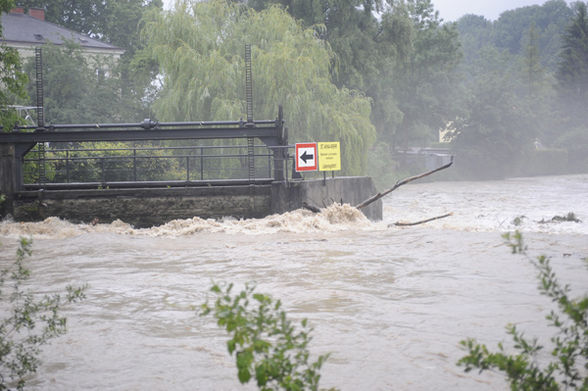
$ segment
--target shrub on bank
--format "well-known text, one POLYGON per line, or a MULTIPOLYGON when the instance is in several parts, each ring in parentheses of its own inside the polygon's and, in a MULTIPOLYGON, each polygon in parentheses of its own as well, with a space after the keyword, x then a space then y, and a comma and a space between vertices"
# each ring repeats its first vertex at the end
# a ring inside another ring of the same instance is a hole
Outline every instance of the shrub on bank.
MULTIPOLYGON (((543 255, 534 260, 529 258, 538 271, 539 287, 541 294, 551 298, 557 305, 557 310, 552 310, 546 318, 551 326, 557 328, 557 333, 551 340, 554 346, 551 352, 552 361, 542 366, 536 360, 537 353, 544 348, 536 339, 529 339, 513 325, 507 326, 507 333, 513 338, 515 353, 509 354, 503 345, 499 343, 497 352, 492 352, 484 345, 470 338, 460 342, 467 349, 468 354, 459 360, 458 365, 464 366, 466 372, 477 369, 481 372, 493 369, 502 372, 509 382, 512 390, 577 390, 588 391, 588 294, 579 299, 570 298, 570 287, 559 282, 550 264, 549 258, 543 255)), ((526 255, 526 247, 519 231, 503 236, 513 253, 526 255)))
POLYGON ((30 278, 31 273, 25 264, 26 257, 31 255, 32 240, 21 239, 19 248, 17 249, 15 262, 6 268, 0 271, 0 304, 5 314, 0 320, 0 390, 5 390, 13 388, 20 390, 24 389, 27 377, 35 373, 40 363, 38 356, 41 351, 41 346, 47 343, 51 339, 64 334, 66 330, 66 318, 60 315, 60 311, 65 304, 76 302, 85 298, 84 293, 85 287, 74 288, 68 285, 65 298, 58 294, 48 295, 38 298, 33 293, 23 290, 23 284, 30 278))

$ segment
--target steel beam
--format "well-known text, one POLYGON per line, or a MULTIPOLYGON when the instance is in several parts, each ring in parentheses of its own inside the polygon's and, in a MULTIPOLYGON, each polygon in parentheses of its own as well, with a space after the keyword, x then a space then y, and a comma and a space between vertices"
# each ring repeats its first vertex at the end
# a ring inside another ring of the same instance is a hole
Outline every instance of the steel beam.
POLYGON ((128 141, 161 140, 200 139, 223 139, 256 137, 268 141, 270 146, 281 145, 281 130, 275 127, 236 128, 226 127, 216 127, 214 128, 200 128, 146 129, 106 130, 99 129, 87 130, 50 130, 30 132, 20 132, 0 133, 0 143, 25 144, 44 142, 80 142, 103 141, 128 141))

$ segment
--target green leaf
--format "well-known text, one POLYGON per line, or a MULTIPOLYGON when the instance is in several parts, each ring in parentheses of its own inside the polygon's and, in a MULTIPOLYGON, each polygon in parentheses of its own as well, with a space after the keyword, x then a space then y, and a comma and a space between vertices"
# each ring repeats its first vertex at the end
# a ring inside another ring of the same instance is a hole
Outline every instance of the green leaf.
POLYGON ((227 346, 229 353, 229 354, 233 355, 231 354, 235 351, 236 345, 236 344, 235 340, 231 339, 232 340, 227 341, 227 346))

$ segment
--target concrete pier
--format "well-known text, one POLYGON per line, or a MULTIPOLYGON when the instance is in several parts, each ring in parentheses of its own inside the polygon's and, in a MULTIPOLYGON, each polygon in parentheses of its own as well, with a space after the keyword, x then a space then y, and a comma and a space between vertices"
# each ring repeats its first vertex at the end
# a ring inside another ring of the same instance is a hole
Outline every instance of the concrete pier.
MULTIPOLYGON (((274 183, 272 186, 272 209, 273 213, 280 213, 301 208, 304 203, 321 208, 329 205, 335 202, 342 203, 346 203, 354 206, 376 194, 377 190, 371 177, 343 177, 331 178, 324 180, 311 180, 291 181, 287 183, 274 183)), ((382 201, 380 200, 361 210, 371 221, 378 221, 382 219, 382 201)))

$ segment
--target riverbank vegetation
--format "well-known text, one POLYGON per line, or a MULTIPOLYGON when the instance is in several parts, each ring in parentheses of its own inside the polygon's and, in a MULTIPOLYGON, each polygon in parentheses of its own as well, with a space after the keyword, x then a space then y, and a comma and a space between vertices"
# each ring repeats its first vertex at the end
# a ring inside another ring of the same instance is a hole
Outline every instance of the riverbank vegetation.
POLYGON ((26 283, 31 277, 31 271, 26 265, 26 260, 32 253, 32 241, 27 239, 21 239, 14 263, 0 270, 0 305, 3 311, 0 321, 0 390, 16 389, 23 390, 27 381, 37 370, 40 363, 39 356, 42 346, 46 344, 52 339, 66 333, 66 317, 59 312, 68 304, 80 301, 85 298, 84 287, 76 287, 68 286, 65 297, 58 294, 40 296, 26 290, 26 283))
MULTIPOLYGON (((549 355, 538 356, 546 349, 537 339, 530 339, 515 325, 507 325, 507 332, 513 339, 513 347, 499 343, 497 352, 491 352, 486 346, 470 338, 459 342, 468 353, 456 365, 464 367, 465 372, 495 370, 504 374, 512 390, 554 391, 563 389, 578 390, 588 390, 588 294, 574 300, 571 287, 560 282, 547 256, 542 255, 534 259, 528 257, 521 232, 503 234, 506 245, 511 248, 513 254, 521 255, 538 270, 539 292, 550 299, 557 306, 545 318, 557 331, 551 342, 553 347, 549 355)), ((294 326, 281 306, 281 302, 261 293, 256 293, 254 287, 248 285, 240 293, 233 293, 233 284, 220 285, 214 284, 211 289, 214 305, 207 302, 201 306, 200 316, 213 315, 218 325, 229 333, 227 348, 230 355, 235 355, 239 381, 246 384, 254 377, 260 390, 317 390, 322 366, 328 358, 328 354, 319 356, 314 363, 309 363, 310 329, 305 318, 301 323, 301 331, 294 326)), ((588 268, 588 258, 584 258, 585 264, 588 268)))
POLYGON ((328 354, 318 356, 315 362, 310 361, 309 344, 311 340, 311 329, 306 319, 302 320, 298 327, 290 320, 282 308, 280 300, 274 300, 270 296, 255 292, 255 287, 248 285, 239 293, 233 294, 233 284, 222 286, 214 283, 210 291, 215 297, 214 304, 205 303, 201 307, 201 316, 213 315, 218 325, 226 330, 232 337, 226 342, 229 355, 235 355, 239 381, 244 384, 254 378, 259 389, 265 391, 277 390, 294 391, 303 390, 318 391, 321 367, 328 358, 328 354))
MULTIPOLYGON (((163 10, 161 0, 117 2, 113 0, 77 2, 72 11, 65 1, 21 0, 25 7, 45 7, 47 20, 98 38, 127 50, 118 64, 108 64, 109 72, 101 72, 107 64, 88 60, 73 43, 61 48, 46 47, 46 119, 55 123, 137 122, 148 117, 160 120, 236 120, 245 114, 244 44, 252 45, 255 118, 275 118, 278 104, 283 104, 291 141, 341 141, 344 174, 371 174, 382 187, 423 168, 410 163, 416 155, 423 159, 422 147, 445 148, 456 156, 456 166, 441 177, 446 178, 491 178, 507 176, 584 172, 588 170, 588 42, 587 2, 555 0, 503 12, 495 22, 476 15, 465 15, 453 23, 441 20, 432 0, 385 1, 366 0, 353 2, 317 0, 310 5, 305 1, 257 0, 248 3, 176 1, 172 10, 163 10)), ((16 103, 33 104, 15 92, 16 103)), ((32 61, 25 69, 34 84, 32 61)))
MULTIPOLYGON (((546 348, 536 339, 530 339, 514 325, 508 325, 507 332, 513 339, 512 350, 500 343, 497 352, 492 352, 483 344, 471 339, 461 341, 462 346, 469 352, 457 364, 463 366, 466 372, 476 369, 480 372, 488 370, 497 370, 504 374, 510 384, 512 390, 588 390, 588 296, 585 292, 582 297, 574 300, 571 296, 571 289, 569 285, 563 285, 558 279, 550 263, 550 259, 543 255, 532 260, 526 253, 527 248, 519 231, 512 234, 502 235, 513 254, 522 254, 526 260, 530 261, 538 271, 539 292, 549 298, 558 306, 546 316, 546 320, 557 330, 556 334, 551 340, 553 347, 548 361, 544 356, 540 360, 538 356, 546 348), (508 353, 513 350, 517 353, 508 353)), ((588 257, 584 260, 588 267, 588 257)))

